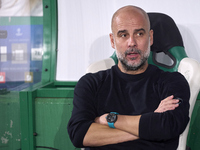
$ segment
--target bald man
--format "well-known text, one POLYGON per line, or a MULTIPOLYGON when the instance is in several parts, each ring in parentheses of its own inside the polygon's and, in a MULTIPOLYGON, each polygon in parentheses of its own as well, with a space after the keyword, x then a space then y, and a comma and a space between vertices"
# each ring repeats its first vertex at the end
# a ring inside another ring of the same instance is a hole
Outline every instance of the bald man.
POLYGON ((71 118, 68 124, 68 132, 73 143, 77 147, 85 147, 92 150, 99 149, 111 149, 128 150, 132 149, 137 150, 145 149, 152 150, 175 150, 178 145, 179 136, 184 130, 189 120, 189 99, 190 95, 188 83, 182 75, 177 72, 172 73, 163 71, 152 65, 148 64, 148 59, 150 52, 150 47, 153 43, 153 30, 150 29, 150 24, 148 16, 146 12, 140 8, 135 6, 125 6, 116 11, 112 18, 111 26, 112 32, 110 35, 111 46, 116 50, 118 60, 118 64, 107 70, 92 74, 90 73, 83 76, 77 83, 74 94, 74 106, 71 118), (181 98, 184 102, 179 105, 177 97, 181 98))

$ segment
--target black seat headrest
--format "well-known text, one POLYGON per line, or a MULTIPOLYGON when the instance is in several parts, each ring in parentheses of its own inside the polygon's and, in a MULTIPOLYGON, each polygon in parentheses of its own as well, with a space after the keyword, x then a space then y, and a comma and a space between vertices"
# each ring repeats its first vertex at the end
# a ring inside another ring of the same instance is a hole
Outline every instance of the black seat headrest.
POLYGON ((179 30, 174 21, 172 18, 165 14, 159 13, 148 13, 148 17, 149 15, 151 29, 153 29, 154 33, 153 38, 154 36, 154 42, 152 46, 151 47, 151 51, 158 53, 158 52, 162 52, 167 53, 167 51, 173 47, 178 46, 184 47, 183 45, 183 41, 180 33, 179 30))

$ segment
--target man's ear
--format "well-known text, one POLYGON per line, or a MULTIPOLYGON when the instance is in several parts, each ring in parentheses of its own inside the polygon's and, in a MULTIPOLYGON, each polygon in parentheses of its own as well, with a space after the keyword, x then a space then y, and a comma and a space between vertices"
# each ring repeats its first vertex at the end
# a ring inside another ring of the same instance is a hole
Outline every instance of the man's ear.
POLYGON ((109 36, 110 36, 110 40, 112 48, 115 49, 115 45, 114 38, 112 33, 110 33, 109 36))
POLYGON ((150 46, 153 45, 153 30, 150 30, 150 34, 149 32, 150 36, 150 46))

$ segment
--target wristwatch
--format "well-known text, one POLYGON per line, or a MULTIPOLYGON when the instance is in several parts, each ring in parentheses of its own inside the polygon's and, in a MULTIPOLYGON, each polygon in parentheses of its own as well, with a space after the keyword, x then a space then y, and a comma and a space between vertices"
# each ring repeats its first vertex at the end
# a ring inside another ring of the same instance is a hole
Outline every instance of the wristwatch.
POLYGON ((111 128, 115 128, 114 124, 117 120, 117 117, 118 113, 114 112, 110 112, 107 116, 106 118, 108 123, 108 126, 111 128))

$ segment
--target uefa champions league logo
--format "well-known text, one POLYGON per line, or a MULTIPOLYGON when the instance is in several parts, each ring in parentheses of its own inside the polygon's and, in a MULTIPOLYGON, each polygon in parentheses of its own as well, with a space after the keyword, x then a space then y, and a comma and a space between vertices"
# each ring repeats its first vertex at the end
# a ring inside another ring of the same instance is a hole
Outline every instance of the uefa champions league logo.
POLYGON ((19 27, 17 30, 16 36, 22 36, 23 33, 21 33, 21 29, 19 27))

